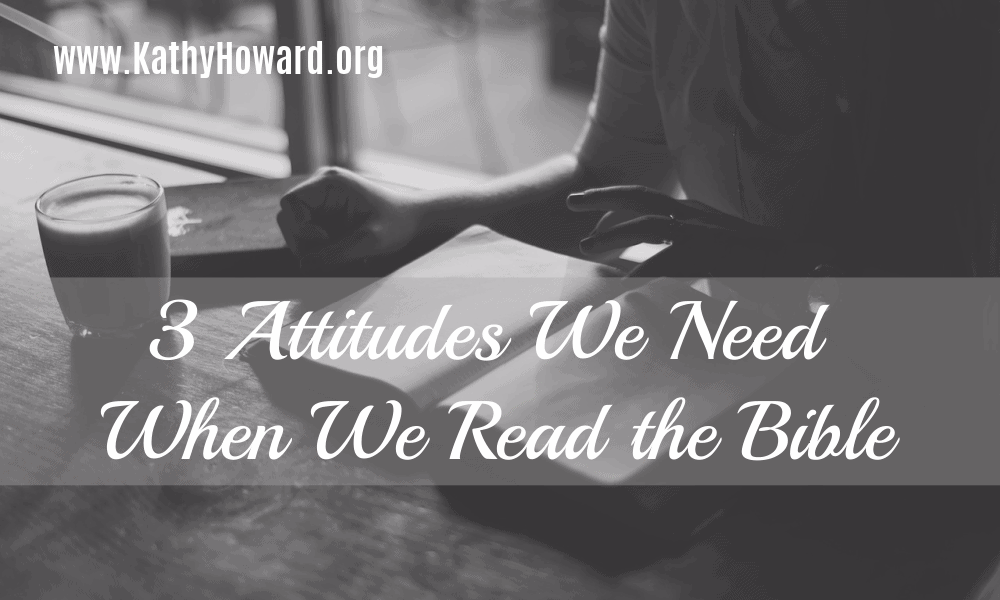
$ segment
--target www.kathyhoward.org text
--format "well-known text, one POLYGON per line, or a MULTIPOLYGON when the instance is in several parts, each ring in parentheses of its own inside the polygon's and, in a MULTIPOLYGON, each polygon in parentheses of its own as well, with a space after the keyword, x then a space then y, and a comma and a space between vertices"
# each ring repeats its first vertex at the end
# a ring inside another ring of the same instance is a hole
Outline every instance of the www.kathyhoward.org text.
POLYGON ((245 74, 268 75, 275 73, 281 75, 300 74, 327 75, 366 74, 370 78, 379 78, 382 73, 382 46, 342 46, 337 48, 335 64, 325 66, 322 40, 311 46, 234 46, 232 42, 218 42, 213 45, 193 45, 184 41, 161 45, 152 45, 148 42, 135 42, 131 55, 122 60, 123 46, 53 46, 57 74, 112 75, 197 75, 205 79, 213 74, 224 75, 245 74))

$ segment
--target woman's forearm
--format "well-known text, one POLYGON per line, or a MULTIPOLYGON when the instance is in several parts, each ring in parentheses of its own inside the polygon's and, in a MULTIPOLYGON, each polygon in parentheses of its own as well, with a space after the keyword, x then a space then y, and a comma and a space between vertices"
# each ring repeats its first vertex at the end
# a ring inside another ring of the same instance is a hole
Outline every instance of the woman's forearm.
POLYGON ((482 184, 459 190, 426 192, 421 201, 427 207, 424 226, 427 230, 440 233, 453 234, 473 224, 483 224, 500 233, 543 248, 568 253, 577 253, 579 240, 591 230, 600 215, 573 213, 566 208, 566 197, 570 194, 599 184, 590 180, 573 155, 563 155, 541 164, 482 184))

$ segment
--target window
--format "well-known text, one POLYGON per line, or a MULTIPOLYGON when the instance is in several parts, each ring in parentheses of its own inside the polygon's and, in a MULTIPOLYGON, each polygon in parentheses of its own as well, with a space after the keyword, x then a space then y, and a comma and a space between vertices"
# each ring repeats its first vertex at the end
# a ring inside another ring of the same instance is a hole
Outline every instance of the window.
POLYGON ((503 174, 571 149, 582 125, 593 82, 603 0, 145 0, 3 0, 8 5, 77 38, 81 45, 122 46, 122 64, 131 64, 135 43, 212 45, 217 41, 249 46, 311 44, 324 41, 324 65, 336 64, 338 46, 382 46, 381 76, 352 75, 173 75, 56 73, 52 45, 0 19, 0 75, 0 115, 229 175, 279 176, 310 171, 323 164, 344 164, 375 172, 390 180, 433 171, 445 181, 503 174), (565 62, 565 47, 575 47, 573 64, 565 62))
POLYGON ((64 32, 82 46, 121 47, 119 73, 82 73, 76 60, 71 74, 68 65, 57 71, 52 44, 7 21, 0 20, 0 116, 51 128, 203 167, 208 166, 227 175, 283 176, 290 173, 289 142, 284 126, 284 95, 279 75, 159 75, 123 73, 133 62, 135 44, 164 45, 187 40, 191 45, 212 45, 218 40, 247 46, 276 44, 279 4, 264 0, 3 0, 6 5, 64 32))
MULTIPOLYGON (((384 47, 383 74, 380 78, 354 77, 347 79, 348 110, 355 116, 351 133, 356 157, 360 163, 391 155, 489 175, 504 174, 571 149, 583 124, 593 82, 585 79, 582 85, 565 85, 565 65, 552 63, 557 57, 550 52, 553 19, 576 23, 581 15, 597 15, 583 35, 595 46, 604 0, 595 2, 554 3, 541 0, 355 0, 349 3, 340 22, 344 44, 384 47)), ((590 78, 596 68, 596 50, 590 67, 590 78)))

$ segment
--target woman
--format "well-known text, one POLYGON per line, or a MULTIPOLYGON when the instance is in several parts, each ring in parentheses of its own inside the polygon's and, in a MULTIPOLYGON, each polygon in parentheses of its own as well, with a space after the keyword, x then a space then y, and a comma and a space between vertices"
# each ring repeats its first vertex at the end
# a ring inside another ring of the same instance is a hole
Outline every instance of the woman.
POLYGON ((997 35, 978 11, 985 3, 849 2, 845 0, 678 0, 610 0, 607 6, 598 81, 588 120, 574 153, 471 189, 445 192, 392 193, 343 169, 326 169, 284 197, 278 220, 290 245, 306 264, 327 268, 347 265, 366 257, 413 251, 477 222, 526 241, 562 250, 576 248, 593 255, 643 241, 676 243, 644 268, 647 274, 806 275, 820 263, 851 275, 968 275, 997 273, 995 183, 990 169, 997 154, 993 63, 990 47, 997 35), (588 234, 602 212, 614 213, 588 234), (616 184, 644 187, 593 191, 616 184))
MULTIPOLYGON (((600 254, 642 242, 674 242, 639 269, 644 275, 810 275, 821 264, 849 276, 940 276, 997 275, 997 203, 1000 197, 994 165, 1000 165, 996 110, 1000 96, 996 4, 987 2, 936 3, 893 0, 608 0, 598 80, 587 124, 572 154, 464 191, 406 192, 389 191, 342 168, 325 169, 283 197, 278 221, 288 242, 306 267, 332 272, 371 257, 419 251, 475 222, 552 250, 600 254)), ((912 566, 921 555, 930 567, 949 543, 979 558, 956 559, 955 568, 981 569, 982 549, 955 540, 954 534, 972 527, 997 527, 989 495, 976 489, 830 488, 745 488, 733 518, 750 528, 770 523, 879 565, 892 555, 912 566)), ((743 542, 747 560, 765 553, 764 537, 743 542)), ((922 584, 915 578, 886 583, 919 590, 922 584)), ((948 575, 945 584, 961 584, 961 577, 948 575)))

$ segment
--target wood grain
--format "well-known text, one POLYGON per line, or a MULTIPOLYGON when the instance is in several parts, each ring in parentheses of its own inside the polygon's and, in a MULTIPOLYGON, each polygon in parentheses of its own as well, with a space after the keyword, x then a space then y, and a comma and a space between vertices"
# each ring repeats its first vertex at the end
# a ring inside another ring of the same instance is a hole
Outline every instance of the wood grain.
MULTIPOLYGON (((778 490, 759 499, 772 510, 725 512, 682 557, 666 557, 654 545, 632 571, 612 577, 600 573, 601 564, 582 562, 571 547, 514 526, 473 521, 456 512, 437 489, 417 476, 406 486, 385 486, 386 475, 364 465, 319 461, 308 446, 291 451, 295 486, 210 486, 176 485, 212 479, 205 462, 129 460, 116 464, 114 473, 101 472, 109 423, 99 415, 100 405, 113 399, 135 399, 144 409, 182 399, 199 402, 211 396, 224 397, 228 406, 216 421, 282 424, 294 439, 310 425, 269 399, 246 364, 222 359, 242 325, 234 298, 223 293, 204 305, 198 321, 196 350, 182 361, 159 362, 137 347, 88 345, 71 339, 54 298, 36 235, 31 197, 60 179, 106 170, 148 173, 168 185, 205 182, 212 176, 1 121, 5 153, 13 154, 17 165, 5 161, 0 224, 0 359, 0 461, 4 485, 0 490, 0 596, 14 598, 555 598, 906 598, 940 569, 934 559, 888 561, 900 547, 861 540, 837 545, 831 536, 804 536, 781 517, 785 505, 808 506, 810 502, 778 490), (119 480, 126 474, 130 486, 73 485, 82 481, 119 480), (873 562, 880 554, 891 568, 873 562)), ((972 552, 948 583, 969 588, 988 563, 976 564, 983 554, 972 552)), ((212 468, 259 470, 240 475, 267 479, 266 460, 236 464, 212 463, 212 468)), ((581 540, 598 534, 599 524, 582 517, 576 528, 581 540)), ((959 548, 981 549, 995 529, 983 528, 986 541, 974 539, 959 548)), ((641 535, 625 534, 626 544, 640 544, 641 535)), ((984 494, 966 494, 968 501, 983 501, 984 494)), ((608 547, 607 554, 623 553, 630 548, 608 547)))

